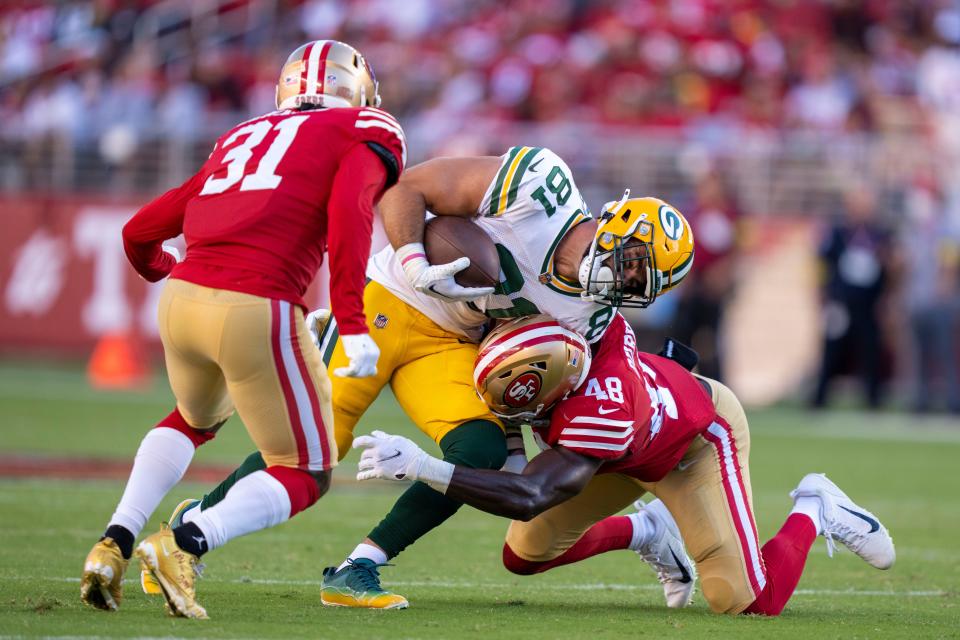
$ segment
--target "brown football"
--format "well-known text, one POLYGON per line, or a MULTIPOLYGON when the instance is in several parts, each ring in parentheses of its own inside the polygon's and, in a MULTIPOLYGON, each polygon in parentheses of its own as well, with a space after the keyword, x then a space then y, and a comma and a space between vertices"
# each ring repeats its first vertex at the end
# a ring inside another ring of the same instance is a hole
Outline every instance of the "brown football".
POLYGON ((465 256, 471 259, 470 266, 455 276, 455 281, 462 286, 473 287, 486 287, 493 286, 499 281, 500 265, 497 249, 492 239, 477 225, 467 219, 453 216, 439 216, 427 221, 424 236, 424 244, 428 260, 432 264, 444 264, 465 256))

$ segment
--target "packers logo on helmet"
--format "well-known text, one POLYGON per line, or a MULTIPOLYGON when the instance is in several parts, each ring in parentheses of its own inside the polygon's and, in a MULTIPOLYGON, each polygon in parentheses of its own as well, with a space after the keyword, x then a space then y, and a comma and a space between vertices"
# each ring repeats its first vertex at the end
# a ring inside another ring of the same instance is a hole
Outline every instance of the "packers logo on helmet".
POLYGON ((332 40, 318 40, 301 45, 289 56, 282 69, 276 90, 277 109, 296 109, 306 105, 325 107, 360 107, 367 106, 378 107, 380 103, 378 84, 373 71, 360 52, 348 44, 332 40))
POLYGON ((512 320, 499 326, 491 332, 481 344, 475 365, 474 380, 477 392, 495 414, 501 417, 518 419, 538 417, 580 385, 589 371, 590 351, 586 341, 577 333, 567 330, 549 316, 537 315, 512 320))
POLYGON ((652 197, 630 198, 628 188, 620 201, 607 203, 600 214, 598 227, 589 251, 581 265, 579 277, 584 290, 581 295, 586 299, 618 307, 645 307, 652 303, 658 295, 676 286, 692 269, 694 254, 694 237, 688 223, 679 211, 664 201, 652 197))

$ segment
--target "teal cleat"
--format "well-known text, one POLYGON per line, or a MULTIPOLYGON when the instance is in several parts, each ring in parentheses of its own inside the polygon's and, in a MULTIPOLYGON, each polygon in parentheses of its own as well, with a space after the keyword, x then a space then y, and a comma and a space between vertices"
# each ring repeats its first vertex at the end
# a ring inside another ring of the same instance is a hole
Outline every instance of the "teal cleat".
POLYGON ((348 565, 338 571, 336 567, 329 567, 323 570, 323 581, 321 591, 321 600, 323 605, 378 609, 403 609, 409 606, 407 599, 402 596, 387 591, 381 588, 378 567, 387 566, 365 558, 354 560, 348 560, 348 565))

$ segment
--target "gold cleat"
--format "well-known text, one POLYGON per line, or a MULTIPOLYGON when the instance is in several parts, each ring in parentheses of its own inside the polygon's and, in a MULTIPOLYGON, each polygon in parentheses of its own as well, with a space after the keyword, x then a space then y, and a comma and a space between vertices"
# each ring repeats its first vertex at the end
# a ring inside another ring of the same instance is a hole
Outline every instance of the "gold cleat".
MULTIPOLYGON (((168 522, 162 523, 160 531, 167 529, 173 529, 183 524, 183 514, 187 511, 199 505, 199 500, 190 498, 182 501, 172 511, 168 522)), ((148 595, 162 595, 163 591, 159 583, 148 570, 145 565, 141 564, 140 584, 143 592, 148 595)))
POLYGON ((142 568, 148 571, 160 586, 168 607, 168 613, 175 616, 199 619, 207 619, 208 615, 203 607, 195 601, 195 580, 199 572, 197 557, 180 549, 175 540, 171 529, 165 528, 148 537, 137 546, 135 554, 140 561, 142 568))
POLYGON ((122 587, 123 579, 129 560, 123 558, 119 547, 112 538, 105 537, 92 548, 86 559, 81 580, 81 599, 84 603, 99 609, 116 612, 122 599, 122 587))

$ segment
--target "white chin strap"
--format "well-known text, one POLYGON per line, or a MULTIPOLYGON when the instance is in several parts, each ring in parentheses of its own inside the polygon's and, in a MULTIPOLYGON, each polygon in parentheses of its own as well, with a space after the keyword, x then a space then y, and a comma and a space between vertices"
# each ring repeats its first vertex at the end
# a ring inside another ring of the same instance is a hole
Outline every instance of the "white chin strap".
POLYGON ((593 256, 589 255, 583 259, 579 268, 578 279, 586 294, 591 296, 594 295, 604 296, 608 293, 609 285, 613 280, 613 271, 602 263, 612 254, 608 252, 593 256), (592 285, 588 290, 588 284, 592 285), (604 282, 602 286, 598 283, 604 282))

